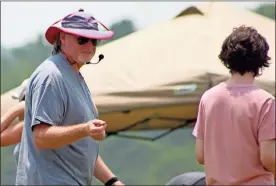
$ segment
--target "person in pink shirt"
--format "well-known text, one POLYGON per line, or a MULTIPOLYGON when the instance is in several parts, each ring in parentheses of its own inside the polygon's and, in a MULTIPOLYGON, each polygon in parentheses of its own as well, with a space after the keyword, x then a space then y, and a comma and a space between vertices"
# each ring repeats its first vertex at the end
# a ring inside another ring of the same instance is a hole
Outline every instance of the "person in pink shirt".
POLYGON ((255 77, 261 75, 263 69, 269 66, 270 57, 268 55, 269 46, 264 37, 255 29, 251 27, 242 26, 234 29, 232 33, 227 37, 223 43, 219 58, 230 72, 231 76, 228 80, 217 85, 206 91, 202 96, 200 101, 197 120, 193 133, 196 138, 196 156, 198 163, 204 165, 206 177, 206 185, 274 185, 275 177, 275 97, 264 90, 254 85, 254 81, 255 77))

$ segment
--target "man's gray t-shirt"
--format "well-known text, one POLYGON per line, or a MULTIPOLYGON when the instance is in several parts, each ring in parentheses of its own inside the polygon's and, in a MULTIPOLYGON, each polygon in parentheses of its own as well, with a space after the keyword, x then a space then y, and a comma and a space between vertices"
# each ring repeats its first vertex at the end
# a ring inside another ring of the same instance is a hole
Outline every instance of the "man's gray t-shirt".
POLYGON ((21 143, 19 143, 15 145, 13 153, 15 160, 16 166, 18 162, 19 153, 20 145, 20 144, 21 143))
POLYGON ((50 57, 41 64, 30 77, 26 92, 26 100, 25 123, 23 130, 21 143, 19 151, 16 179, 16 185, 91 185, 95 162, 98 156, 98 142, 89 137, 84 138, 70 145, 67 145, 60 148, 52 149, 38 149, 35 144, 32 127, 42 122, 58 126, 64 126, 83 123, 97 118, 98 114, 92 100, 90 92, 83 78, 79 72, 74 71, 72 67, 63 54, 61 53, 50 57))

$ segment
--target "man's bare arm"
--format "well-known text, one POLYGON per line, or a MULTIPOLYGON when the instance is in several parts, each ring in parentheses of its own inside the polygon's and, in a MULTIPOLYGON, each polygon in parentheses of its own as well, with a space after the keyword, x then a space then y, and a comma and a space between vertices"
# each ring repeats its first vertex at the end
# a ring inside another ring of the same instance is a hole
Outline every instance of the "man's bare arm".
POLYGON ((196 158, 199 164, 204 165, 204 140, 202 140, 198 138, 196 140, 196 146, 195 144, 196 148, 196 158))
POLYGON ((71 144, 85 137, 90 136, 94 134, 103 132, 105 129, 105 122, 102 126, 101 123, 99 123, 90 121, 90 122, 86 123, 73 125, 63 126, 55 126, 44 123, 39 124, 35 126, 34 125, 33 131, 36 144, 38 148, 42 149, 46 149, 50 148, 50 149, 62 147, 62 146, 71 144))
MULTIPOLYGON (((113 177, 115 177, 115 176, 112 172, 106 165, 103 161, 101 157, 99 155, 96 162, 96 164, 94 174, 95 177, 104 184, 113 177)), ((114 185, 125 185, 122 182, 118 181, 113 184, 114 185)))
POLYGON ((20 102, 20 103, 13 107, 5 113, 3 117, 1 117, 1 133, 9 127, 16 118, 24 114, 25 106, 25 102, 20 102))
POLYGON ((7 146, 16 144, 20 142, 21 140, 22 133, 24 122, 25 121, 21 121, 20 123, 13 125, 9 127, 1 133, 1 147, 3 146, 7 146))
POLYGON ((274 177, 276 176, 275 171, 275 148, 276 142, 275 144, 275 139, 271 139, 273 140, 269 140, 260 142, 260 150, 261 160, 263 165, 266 169, 272 173, 273 173, 274 177))

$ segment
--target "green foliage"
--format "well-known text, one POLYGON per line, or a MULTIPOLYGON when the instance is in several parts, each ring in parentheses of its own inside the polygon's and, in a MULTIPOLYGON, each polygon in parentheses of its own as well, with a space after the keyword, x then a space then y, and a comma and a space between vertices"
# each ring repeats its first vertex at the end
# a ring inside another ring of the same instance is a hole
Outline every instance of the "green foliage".
POLYGON ((271 19, 275 20, 275 3, 270 3, 272 4, 260 4, 257 8, 253 9, 253 11, 262 15, 271 19))
POLYGON ((100 45, 103 45, 110 42, 118 39, 131 33, 136 31, 136 28, 134 24, 131 20, 124 20, 117 22, 113 24, 110 28, 110 30, 114 31, 115 32, 114 37, 108 40, 105 40, 100 43, 100 45))
POLYGON ((7 91, 12 88, 17 86, 21 84, 23 80, 29 77, 35 68, 35 66, 25 59, 23 57, 20 62, 14 66, 9 66, 7 61, 1 61, 1 94, 7 91))
POLYGON ((1 46, 1 94, 11 89, 16 87, 21 84, 23 80, 29 77, 38 65, 46 59, 49 55, 51 50, 50 46, 43 43, 43 36, 40 34, 35 42, 30 42, 25 45, 24 46, 10 49, 9 50, 1 46))
POLYGON ((15 160, 13 156, 13 150, 14 146, 9 146, 11 147, 1 147, 1 185, 14 185, 15 176, 16 168, 15 160))

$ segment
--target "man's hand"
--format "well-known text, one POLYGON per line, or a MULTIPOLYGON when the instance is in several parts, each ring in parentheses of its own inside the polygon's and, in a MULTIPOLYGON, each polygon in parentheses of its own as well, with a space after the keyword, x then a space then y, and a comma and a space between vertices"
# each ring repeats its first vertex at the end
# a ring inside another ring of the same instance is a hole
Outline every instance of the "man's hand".
POLYGON ((88 125, 88 135, 94 139, 95 140, 96 140, 100 141, 105 139, 105 132, 106 126, 107 126, 105 121, 99 120, 92 120, 87 123, 88 125))

